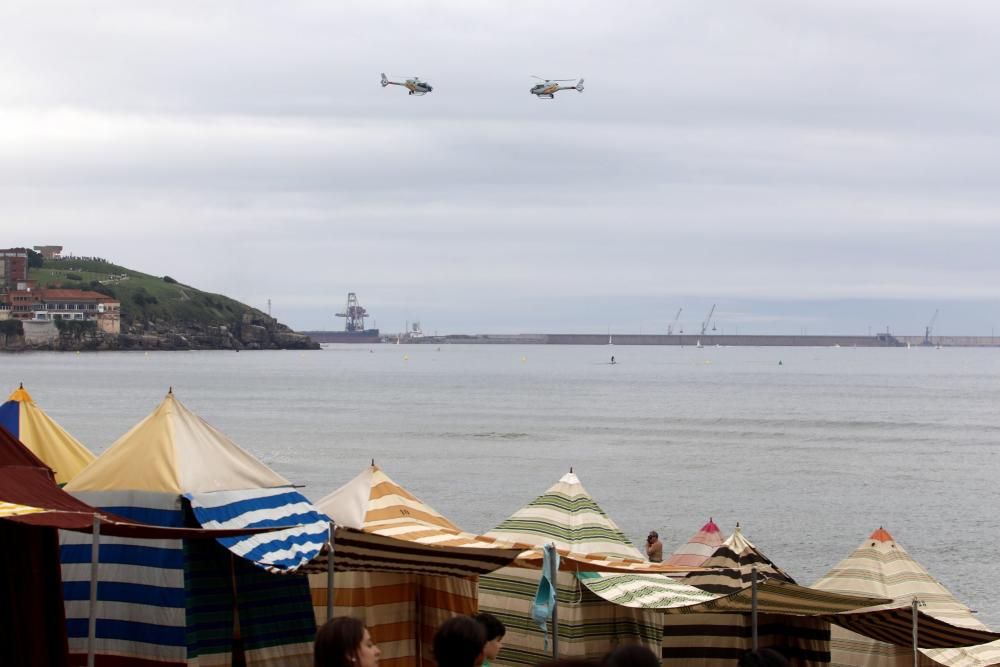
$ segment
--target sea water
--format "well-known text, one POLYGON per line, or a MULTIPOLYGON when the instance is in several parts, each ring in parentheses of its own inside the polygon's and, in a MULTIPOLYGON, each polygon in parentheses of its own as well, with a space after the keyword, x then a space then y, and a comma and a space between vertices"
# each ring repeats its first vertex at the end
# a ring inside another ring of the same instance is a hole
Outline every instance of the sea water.
POLYGON ((170 386, 182 402, 317 500, 354 477, 374 460, 388 475, 466 530, 485 532, 547 489, 572 467, 590 494, 638 545, 655 528, 669 553, 712 517, 728 535, 739 521, 747 538, 801 583, 811 584, 882 525, 985 623, 1000 627, 998 536, 1000 532, 1000 349, 696 348, 622 346, 332 345, 320 351, 230 352, 29 353, 0 355, 0 391, 23 381, 39 405, 97 454, 155 408, 170 386))

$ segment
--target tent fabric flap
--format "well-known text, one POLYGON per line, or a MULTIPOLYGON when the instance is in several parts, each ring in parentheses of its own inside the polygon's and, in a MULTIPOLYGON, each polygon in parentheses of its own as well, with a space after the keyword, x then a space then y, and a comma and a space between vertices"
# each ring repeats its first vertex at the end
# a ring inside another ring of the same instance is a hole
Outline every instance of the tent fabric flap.
POLYGON ((595 573, 581 573, 577 575, 580 580, 591 592, 613 604, 635 608, 663 609, 701 604, 723 596, 675 581, 663 575, 644 575, 595 573))
MULTIPOLYGON (((335 530, 335 550, 334 571, 359 571, 466 577, 489 573, 511 564, 521 553, 519 549, 482 548, 430 545, 337 526, 335 530)), ((303 569, 310 572, 326 571, 329 563, 328 554, 325 550, 303 569)))
MULTIPOLYGON (((908 605, 895 608, 836 614, 825 617, 830 622, 869 638, 899 646, 912 646, 912 635, 913 619, 912 608, 908 605)), ((918 631, 918 647, 929 649, 968 647, 1000 640, 1000 634, 983 629, 959 626, 922 612, 918 611, 917 623, 918 631)))
MULTIPOLYGON (((769 580, 757 585, 757 611, 761 613, 807 616, 816 616, 857 610, 890 602, 884 598, 865 597, 832 593, 785 582, 769 580)), ((749 613, 753 608, 751 586, 701 604, 664 610, 667 613, 679 613, 726 612, 730 611, 749 613)))
POLYGON ((255 528, 287 526, 293 527, 264 534, 239 537, 221 538, 217 540, 232 553, 272 573, 292 573, 318 556, 329 539, 329 519, 301 494, 289 487, 267 489, 256 489, 183 494, 190 502, 197 522, 205 529, 255 528))

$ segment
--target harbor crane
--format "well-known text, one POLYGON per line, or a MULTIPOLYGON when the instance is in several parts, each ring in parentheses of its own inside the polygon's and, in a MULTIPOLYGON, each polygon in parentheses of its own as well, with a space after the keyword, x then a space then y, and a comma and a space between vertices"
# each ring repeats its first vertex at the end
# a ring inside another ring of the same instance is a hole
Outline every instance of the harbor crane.
MULTIPOLYGON (((674 327, 678 322, 680 316, 684 308, 679 308, 672 322, 668 324, 667 331, 667 335, 672 335, 673 333, 674 327)), ((681 327, 678 333, 683 333, 683 328, 681 327)))
POLYGON ((934 325, 939 314, 939 309, 936 309, 932 317, 928 323, 925 328, 925 334, 924 339, 922 344, 925 346, 929 346, 932 345, 931 341, 931 337, 934 325))
MULTIPOLYGON (((703 322, 701 326, 701 335, 705 335, 709 325, 712 323, 712 317, 716 308, 716 304, 713 304, 707 316, 703 322)), ((713 325, 711 330, 715 331, 715 326, 713 325)))

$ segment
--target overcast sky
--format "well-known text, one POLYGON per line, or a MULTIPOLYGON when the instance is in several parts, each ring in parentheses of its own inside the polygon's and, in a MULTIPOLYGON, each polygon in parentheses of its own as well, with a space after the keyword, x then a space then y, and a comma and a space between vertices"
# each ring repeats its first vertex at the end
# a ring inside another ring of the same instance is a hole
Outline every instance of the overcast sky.
POLYGON ((55 244, 266 307, 296 329, 334 328, 347 292, 355 290, 382 330, 395 331, 418 318, 428 332, 663 331, 679 307, 690 329, 718 302, 717 322, 729 332, 866 333, 867 328, 917 334, 939 307, 938 334, 987 334, 1000 324, 1000 85, 1000 2, 711 2, 373 2, 45 2, 0 3, 0 245, 55 244), (585 92, 564 91, 551 101, 531 97, 532 74, 553 78, 586 77, 585 92), (378 83, 382 70, 393 77, 420 76, 435 87, 423 98, 378 83))

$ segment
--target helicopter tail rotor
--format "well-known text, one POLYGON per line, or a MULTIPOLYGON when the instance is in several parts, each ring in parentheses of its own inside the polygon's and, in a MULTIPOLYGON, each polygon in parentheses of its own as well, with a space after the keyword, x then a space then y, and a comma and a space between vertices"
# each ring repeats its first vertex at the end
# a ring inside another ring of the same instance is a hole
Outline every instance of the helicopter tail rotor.
POLYGON ((390 84, 385 73, 381 73, 381 83, 382 87, 385 87, 390 84))
POLYGON ((575 87, 575 89, 579 92, 583 92, 584 88, 584 80, 582 77, 577 83, 575 87))

